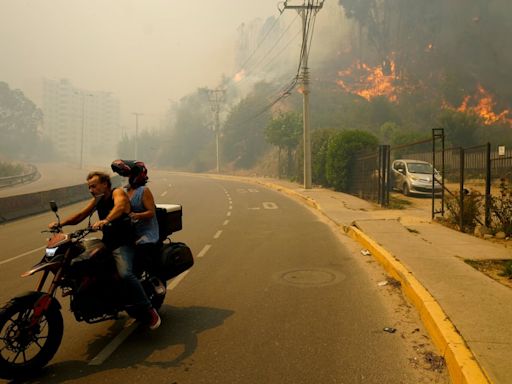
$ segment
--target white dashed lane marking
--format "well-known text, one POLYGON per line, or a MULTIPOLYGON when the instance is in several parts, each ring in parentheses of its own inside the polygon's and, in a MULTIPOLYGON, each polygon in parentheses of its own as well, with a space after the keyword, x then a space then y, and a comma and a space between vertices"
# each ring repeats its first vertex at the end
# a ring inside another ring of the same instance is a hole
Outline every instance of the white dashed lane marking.
POLYGON ((46 248, 47 247, 43 246, 21 254, 11 258, 1 261, 0 260, 0 265, 5 264, 7 263, 23 257, 31 254, 37 251, 39 251, 46 248))
POLYGON ((165 191, 159 196, 163 197, 167 195, 168 191, 165 191))
POLYGON ((168 284, 167 289, 167 290, 171 290, 177 287, 178 285, 185 277, 189 272, 189 270, 187 270, 175 278, 168 284))
POLYGON ((121 331, 104 349, 87 364, 93 366, 97 366, 102 364, 130 335, 136 330, 139 325, 139 323, 132 319, 128 326, 121 331))
POLYGON ((223 226, 226 226, 229 222, 229 220, 225 220, 223 224, 223 226))
POLYGON ((212 245, 208 244, 204 246, 202 250, 198 253, 197 258, 201 258, 205 256, 205 255, 211 247, 211 246, 212 245))
POLYGON ((218 239, 222 233, 224 231, 220 230, 218 231, 217 231, 213 238, 216 239, 218 239))

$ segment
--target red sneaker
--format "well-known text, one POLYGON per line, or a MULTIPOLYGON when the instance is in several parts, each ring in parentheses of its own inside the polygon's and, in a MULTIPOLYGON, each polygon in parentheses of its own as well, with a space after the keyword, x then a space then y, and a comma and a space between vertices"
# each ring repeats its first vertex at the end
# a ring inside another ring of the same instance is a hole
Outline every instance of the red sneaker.
POLYGON ((149 329, 151 330, 155 330, 159 327, 161 323, 161 319, 156 309, 152 308, 149 311, 149 329))

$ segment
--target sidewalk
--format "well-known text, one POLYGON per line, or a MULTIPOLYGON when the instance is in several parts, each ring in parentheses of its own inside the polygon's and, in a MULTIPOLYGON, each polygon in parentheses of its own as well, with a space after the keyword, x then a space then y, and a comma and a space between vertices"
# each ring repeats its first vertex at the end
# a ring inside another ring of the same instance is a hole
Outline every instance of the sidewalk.
POLYGON ((497 282, 466 264, 462 259, 512 259, 512 241, 511 248, 455 231, 430 220, 430 215, 421 210, 386 210, 353 196, 324 189, 314 189, 306 190, 296 184, 280 180, 258 178, 258 183, 304 199, 309 204, 318 209, 371 251, 373 256, 382 263, 388 272, 401 281, 402 287, 417 308, 434 342, 446 359, 453 383, 471 383, 490 382, 503 384, 512 383, 512 289, 497 282))

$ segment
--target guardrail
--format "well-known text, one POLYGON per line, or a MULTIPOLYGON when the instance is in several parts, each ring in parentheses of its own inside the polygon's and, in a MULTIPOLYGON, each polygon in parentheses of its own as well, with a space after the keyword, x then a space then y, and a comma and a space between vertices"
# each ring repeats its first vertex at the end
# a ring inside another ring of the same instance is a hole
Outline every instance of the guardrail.
POLYGON ((23 183, 37 179, 40 175, 37 169, 37 167, 31 164, 27 164, 27 168, 29 168, 27 172, 21 175, 2 177, 0 177, 0 188, 14 185, 23 183))
MULTIPOLYGON (((0 198, 0 223, 2 223, 20 218, 25 217, 44 212, 49 211, 49 201, 54 200, 60 207, 85 200, 91 197, 86 184, 82 184, 64 187, 50 190, 0 198)), ((111 179, 114 186, 120 185, 122 178, 116 175, 111 179)))

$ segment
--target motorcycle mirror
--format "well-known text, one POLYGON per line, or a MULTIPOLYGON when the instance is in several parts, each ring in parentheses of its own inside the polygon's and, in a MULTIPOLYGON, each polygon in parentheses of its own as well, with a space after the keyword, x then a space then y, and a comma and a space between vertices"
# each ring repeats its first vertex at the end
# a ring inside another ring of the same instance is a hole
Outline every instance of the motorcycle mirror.
POLYGON ((49 202, 51 210, 55 213, 57 213, 58 209, 57 203, 53 200, 49 202))

